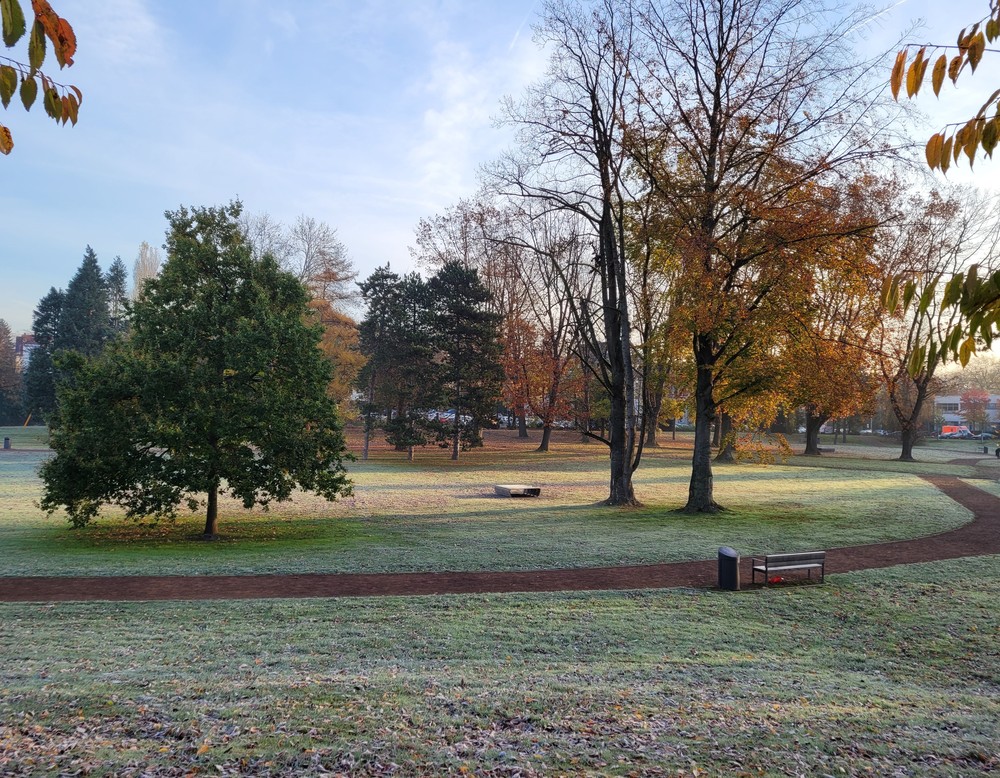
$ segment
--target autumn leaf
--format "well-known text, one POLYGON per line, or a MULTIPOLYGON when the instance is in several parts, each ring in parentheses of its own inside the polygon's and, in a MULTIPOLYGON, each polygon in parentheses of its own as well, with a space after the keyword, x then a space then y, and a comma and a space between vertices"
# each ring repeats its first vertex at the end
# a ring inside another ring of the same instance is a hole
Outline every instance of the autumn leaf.
POLYGON ((25 17, 19 3, 15 0, 0 0, 0 16, 2 20, 3 42, 8 47, 13 47, 26 31, 25 17))
POLYGON ((7 127, 0 125, 0 153, 6 155, 10 153, 14 145, 11 133, 7 127))
POLYGON ((890 84, 893 97, 898 100, 898 94, 902 84, 905 68, 907 51, 904 49, 898 53, 891 75, 890 84))
POLYGON ((37 96, 38 87, 34 78, 29 77, 23 80, 20 89, 20 95, 22 103, 27 111, 33 104, 37 96))

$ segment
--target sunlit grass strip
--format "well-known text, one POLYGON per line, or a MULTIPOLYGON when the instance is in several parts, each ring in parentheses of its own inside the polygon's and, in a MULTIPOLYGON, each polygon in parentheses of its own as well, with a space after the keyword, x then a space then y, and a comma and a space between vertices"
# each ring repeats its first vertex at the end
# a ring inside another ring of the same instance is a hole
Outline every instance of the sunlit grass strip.
POLYGON ((675 591, 338 600, 123 604, 0 605, 0 768, 119 773, 135 765, 200 771, 376 773, 393 769, 404 775, 471 772, 642 774, 776 774, 793 765, 796 774, 973 775, 1000 765, 1000 654, 994 649, 1000 633, 1000 559, 992 557, 829 577, 827 585, 730 594, 675 591))
POLYGON ((435 464, 384 462, 354 463, 350 471, 357 484, 355 496, 337 504, 303 495, 266 513, 249 513, 232 503, 222 506, 221 542, 195 542, 202 526, 200 516, 186 516, 174 524, 136 525, 112 518, 75 531, 59 516, 47 518, 34 507, 40 488, 31 468, 44 454, 26 454, 17 472, 0 476, 0 575, 256 573, 273 572, 383 572, 449 570, 510 570, 638 564, 712 558, 720 545, 730 545, 747 554, 778 550, 792 551, 893 540, 939 533, 970 520, 969 513, 918 478, 907 474, 821 468, 746 465, 716 468, 717 497, 729 510, 713 517, 676 514, 686 495, 690 465, 671 452, 657 452, 636 474, 636 490, 645 507, 623 511, 599 504, 608 495, 605 458, 571 453, 536 457, 524 453, 510 461, 487 452, 461 467, 440 468, 435 464), (542 488, 542 498, 518 500, 495 498, 493 484, 527 481, 542 488))

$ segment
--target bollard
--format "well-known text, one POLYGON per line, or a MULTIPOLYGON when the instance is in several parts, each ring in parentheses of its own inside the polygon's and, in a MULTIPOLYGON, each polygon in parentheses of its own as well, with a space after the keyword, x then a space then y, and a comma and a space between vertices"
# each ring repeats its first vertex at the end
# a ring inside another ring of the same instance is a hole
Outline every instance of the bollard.
POLYGON ((718 551, 718 564, 719 588, 724 590, 735 591, 740 590, 739 573, 739 566, 740 558, 739 553, 730 547, 720 547, 718 551))

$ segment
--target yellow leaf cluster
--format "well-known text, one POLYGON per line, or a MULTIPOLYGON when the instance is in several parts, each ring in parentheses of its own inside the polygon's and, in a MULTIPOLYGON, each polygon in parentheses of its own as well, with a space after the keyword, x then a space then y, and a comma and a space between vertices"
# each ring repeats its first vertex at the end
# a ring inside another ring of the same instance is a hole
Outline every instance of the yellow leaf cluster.
MULTIPOLYGON (((975 116, 953 131, 946 130, 933 135, 926 144, 925 155, 930 168, 947 172, 952 162, 957 162, 963 153, 968 157, 970 166, 974 163, 976 151, 980 148, 991 158, 1000 136, 1000 88, 985 101, 975 116)), ((988 45, 1000 38, 1000 4, 994 3, 990 17, 959 33, 956 46, 957 54, 950 56, 942 52, 937 58, 931 72, 931 82, 934 93, 938 97, 946 75, 955 85, 966 63, 974 73, 981 61, 988 45)), ((919 48, 914 58, 908 62, 908 48, 898 52, 890 77, 890 88, 894 99, 899 99, 899 94, 905 83, 907 98, 915 97, 922 86, 930 59, 926 56, 927 46, 919 48)))

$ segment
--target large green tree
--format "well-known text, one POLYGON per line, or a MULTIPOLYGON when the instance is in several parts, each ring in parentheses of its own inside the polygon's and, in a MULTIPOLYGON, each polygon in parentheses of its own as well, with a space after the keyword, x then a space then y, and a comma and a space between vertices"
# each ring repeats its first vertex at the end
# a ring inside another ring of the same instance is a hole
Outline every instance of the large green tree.
POLYGON ((105 503, 123 506, 129 518, 172 517, 179 505, 206 506, 205 536, 216 536, 219 494, 231 494, 248 507, 288 499, 296 487, 310 490, 332 499, 351 490, 343 465, 345 447, 335 405, 326 392, 331 369, 319 350, 320 329, 307 323, 310 312, 305 288, 268 256, 255 261, 238 226, 240 203, 217 208, 184 208, 168 213, 167 261, 160 276, 146 281, 133 313, 131 334, 92 359, 67 351, 62 360, 75 378, 59 386, 59 409, 51 440, 56 454, 42 469, 44 484, 42 507, 50 512, 64 507, 75 526, 87 525, 105 503))

